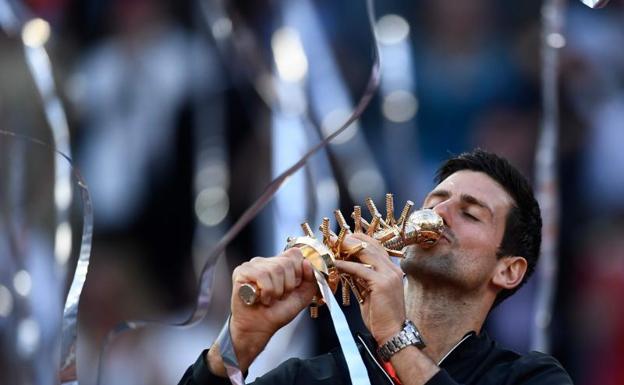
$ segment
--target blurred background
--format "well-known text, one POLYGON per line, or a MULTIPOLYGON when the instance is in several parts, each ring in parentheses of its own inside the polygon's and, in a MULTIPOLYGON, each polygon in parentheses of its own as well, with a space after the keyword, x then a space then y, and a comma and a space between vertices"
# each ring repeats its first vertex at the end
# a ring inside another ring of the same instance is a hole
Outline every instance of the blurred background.
MULTIPOLYGON (((205 263, 216 264, 212 299, 206 319, 192 328, 150 327, 125 333, 111 343, 103 356, 101 384, 176 384, 186 368, 213 342, 228 313, 231 269, 256 255, 271 256, 283 249, 287 236, 300 234, 299 224, 307 219, 314 228, 338 206, 348 214, 369 195, 382 207, 384 193, 394 192, 396 207, 411 199, 418 205, 431 187, 436 166, 450 155, 479 147, 502 154, 533 180, 541 116, 541 1, 467 0, 390 0, 376 3, 376 24, 383 63, 380 87, 361 118, 306 164, 215 261, 207 261, 211 248, 278 174, 297 161, 305 151, 345 121, 364 92, 373 63, 373 42, 364 1, 293 0, 289 1, 57 0, 27 0, 22 4, 51 27, 44 43, 53 65, 55 82, 67 112, 73 160, 91 188, 95 218, 91 265, 79 308, 78 372, 81 384, 96 384, 98 353, 107 333, 123 319, 182 320, 189 314, 197 296, 197 277, 205 263)), ((624 368, 624 174, 618 171, 624 160, 624 1, 613 0, 606 8, 594 11, 573 0, 564 7, 564 32, 558 41, 560 134, 558 151, 561 213, 557 278, 550 341, 551 353, 561 361, 577 384, 624 384, 624 368)), ((52 275, 54 246, 52 187, 54 171, 48 153, 40 147, 5 138, 2 144, 2 215, 0 247, 0 358, 1 384, 52 384, 42 351, 56 353, 55 340, 70 271, 52 275), (22 243, 11 243, 16 206, 20 209, 22 243), (37 314, 27 326, 14 321, 23 312, 37 314), (24 363, 15 367, 15 353, 24 363)), ((0 33, 0 128, 50 142, 51 136, 19 37, 0 33)), ((291 355, 311 356, 338 345, 328 314, 323 308, 319 320, 310 321, 305 313, 275 338, 249 373, 252 379, 291 355)), ((486 329, 504 345, 521 352, 530 351, 538 280, 534 280, 494 311, 486 329)), ((81 207, 72 208, 74 263, 80 237, 81 207)), ((362 327, 356 306, 344 309, 354 329, 362 327)))

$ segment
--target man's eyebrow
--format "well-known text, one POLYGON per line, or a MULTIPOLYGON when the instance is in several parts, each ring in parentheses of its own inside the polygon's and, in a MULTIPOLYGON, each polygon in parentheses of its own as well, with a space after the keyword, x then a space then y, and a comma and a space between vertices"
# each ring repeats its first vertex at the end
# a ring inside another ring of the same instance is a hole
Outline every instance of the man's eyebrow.
POLYGON ((435 197, 442 198, 447 198, 451 196, 451 194, 450 192, 446 190, 439 189, 437 190, 431 191, 425 198, 425 202, 431 198, 435 197))
MULTIPOLYGON (((471 205, 475 205, 485 209, 492 217, 494 216, 493 211, 486 203, 469 194, 465 193, 460 195, 460 200, 467 204, 471 205)), ((430 199, 435 197, 438 198, 449 198, 452 194, 448 190, 438 189, 440 190, 435 190, 431 192, 426 196, 425 201, 426 203, 430 199)))

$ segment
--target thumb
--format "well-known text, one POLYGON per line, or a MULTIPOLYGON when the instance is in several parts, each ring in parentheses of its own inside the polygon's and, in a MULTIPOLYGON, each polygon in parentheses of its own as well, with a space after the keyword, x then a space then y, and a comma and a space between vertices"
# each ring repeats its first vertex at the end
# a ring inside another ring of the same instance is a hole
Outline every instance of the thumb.
POLYGON ((291 293, 296 296, 307 305, 311 302, 313 296, 317 293, 318 289, 313 267, 311 263, 307 260, 303 260, 302 280, 298 287, 291 293))
POLYGON ((303 269, 302 273, 303 278, 302 282, 316 282, 316 278, 314 272, 314 268, 310 262, 304 258, 303 263, 303 269))

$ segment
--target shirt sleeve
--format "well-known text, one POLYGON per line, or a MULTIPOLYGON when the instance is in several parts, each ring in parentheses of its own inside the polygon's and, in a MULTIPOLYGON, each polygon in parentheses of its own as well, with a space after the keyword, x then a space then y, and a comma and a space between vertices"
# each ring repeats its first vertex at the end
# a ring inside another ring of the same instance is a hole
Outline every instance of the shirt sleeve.
POLYGON ((458 385, 459 383, 452 378, 446 370, 442 369, 440 369, 435 375, 426 382, 426 385, 458 385))
POLYGON ((194 364, 189 367, 184 374, 178 385, 230 385, 230 382, 228 378, 224 378, 214 375, 209 369, 205 359, 208 350, 204 350, 200 355, 194 364))

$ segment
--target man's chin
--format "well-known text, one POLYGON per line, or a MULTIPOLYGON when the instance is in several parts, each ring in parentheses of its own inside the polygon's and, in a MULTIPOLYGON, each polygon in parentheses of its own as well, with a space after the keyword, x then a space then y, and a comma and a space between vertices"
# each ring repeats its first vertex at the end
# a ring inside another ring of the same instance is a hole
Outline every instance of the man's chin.
POLYGON ((404 273, 409 277, 424 284, 433 283, 437 286, 444 287, 461 287, 462 283, 459 277, 455 263, 455 259, 451 253, 445 253, 441 250, 434 250, 429 249, 425 250, 419 250, 416 252, 406 254, 406 258, 402 259, 400 266, 404 273))
POLYGON ((437 255, 444 255, 449 253, 449 243, 444 237, 439 242, 434 245, 430 247, 423 247, 418 245, 414 245, 410 246, 406 249, 405 255, 406 259, 409 258, 417 258, 428 257, 426 258, 434 257, 437 255))
POLYGON ((443 269, 448 269, 452 259, 452 253, 449 249, 448 244, 441 244, 439 243, 429 248, 424 248, 417 246, 411 246, 406 250, 405 257, 401 261, 401 268, 407 273, 411 270, 415 269, 418 270, 423 269, 428 270, 432 267, 434 270, 443 269))

